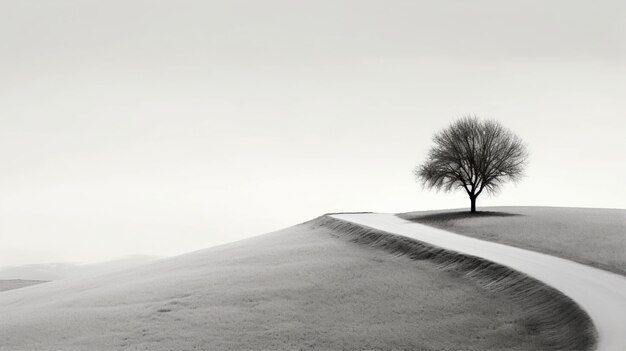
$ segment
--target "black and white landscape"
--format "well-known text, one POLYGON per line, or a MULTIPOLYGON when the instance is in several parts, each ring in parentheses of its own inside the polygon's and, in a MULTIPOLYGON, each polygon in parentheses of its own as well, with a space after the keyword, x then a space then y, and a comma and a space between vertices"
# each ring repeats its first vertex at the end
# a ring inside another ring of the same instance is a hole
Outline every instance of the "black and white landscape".
POLYGON ((0 351, 97 350, 626 350, 626 84, 626 3, 619 1, 454 1, 251 1, 36 0, 0 2, 0 226, 0 351))

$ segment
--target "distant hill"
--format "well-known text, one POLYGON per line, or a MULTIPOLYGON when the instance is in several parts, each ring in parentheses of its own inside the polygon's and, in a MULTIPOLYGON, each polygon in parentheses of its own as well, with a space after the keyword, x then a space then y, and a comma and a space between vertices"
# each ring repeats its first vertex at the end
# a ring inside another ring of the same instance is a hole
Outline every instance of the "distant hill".
POLYGON ((0 268, 0 280, 13 280, 17 279, 22 280, 49 281, 82 276, 95 275, 119 270, 138 266, 152 262, 159 258, 155 256, 139 255, 134 255, 118 259, 94 264, 57 263, 24 265, 18 266, 8 266, 0 268))
POLYGON ((38 280, 23 280, 17 279, 1 280, 0 278, 0 292, 10 290, 16 289, 32 285, 40 284, 48 281, 38 280))

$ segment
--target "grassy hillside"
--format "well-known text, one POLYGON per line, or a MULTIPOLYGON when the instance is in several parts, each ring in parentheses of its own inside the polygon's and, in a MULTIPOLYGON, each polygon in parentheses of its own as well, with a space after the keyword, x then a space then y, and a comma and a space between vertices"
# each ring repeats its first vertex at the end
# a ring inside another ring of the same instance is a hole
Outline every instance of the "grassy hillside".
POLYGON ((614 209, 566 208, 552 207, 484 207, 482 212, 471 214, 466 210, 425 211, 404 213, 399 215, 400 217, 461 234, 545 253, 587 264, 626 275, 626 210, 614 209))
POLYGON ((416 261, 350 242, 330 235, 329 229, 301 225, 289 229, 104 276, 68 279, 0 293, 0 350, 109 350, 113 349, 146 350, 344 349, 451 350, 534 350, 541 341, 528 329, 532 322, 522 318, 524 311, 505 297, 486 292, 473 283, 452 273, 443 271, 428 261, 416 261))

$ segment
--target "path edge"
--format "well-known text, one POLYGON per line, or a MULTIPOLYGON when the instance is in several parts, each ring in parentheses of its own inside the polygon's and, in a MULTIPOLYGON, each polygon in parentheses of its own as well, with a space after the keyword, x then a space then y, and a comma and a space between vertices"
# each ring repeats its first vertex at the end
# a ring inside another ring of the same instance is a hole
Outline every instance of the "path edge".
POLYGON ((456 252, 400 235, 387 232, 359 224, 331 217, 332 214, 327 214, 301 224, 315 228, 324 227, 334 236, 361 245, 384 250, 396 256, 407 256, 413 260, 426 260, 435 264, 438 268, 458 275, 475 283, 482 288, 493 293, 506 295, 513 302, 521 305, 531 318, 525 318, 524 326, 528 332, 546 341, 541 346, 549 350, 577 350, 584 351, 596 349, 598 333, 591 318, 576 302, 560 291, 535 278, 506 266, 479 257, 456 252))

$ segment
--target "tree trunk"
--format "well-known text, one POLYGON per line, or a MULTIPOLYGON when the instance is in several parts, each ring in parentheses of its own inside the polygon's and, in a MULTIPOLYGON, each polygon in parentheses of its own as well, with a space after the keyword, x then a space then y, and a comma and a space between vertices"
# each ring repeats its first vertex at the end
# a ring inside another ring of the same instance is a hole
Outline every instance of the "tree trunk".
POLYGON ((471 213, 475 213, 476 211, 476 196, 470 196, 471 204, 471 213))

